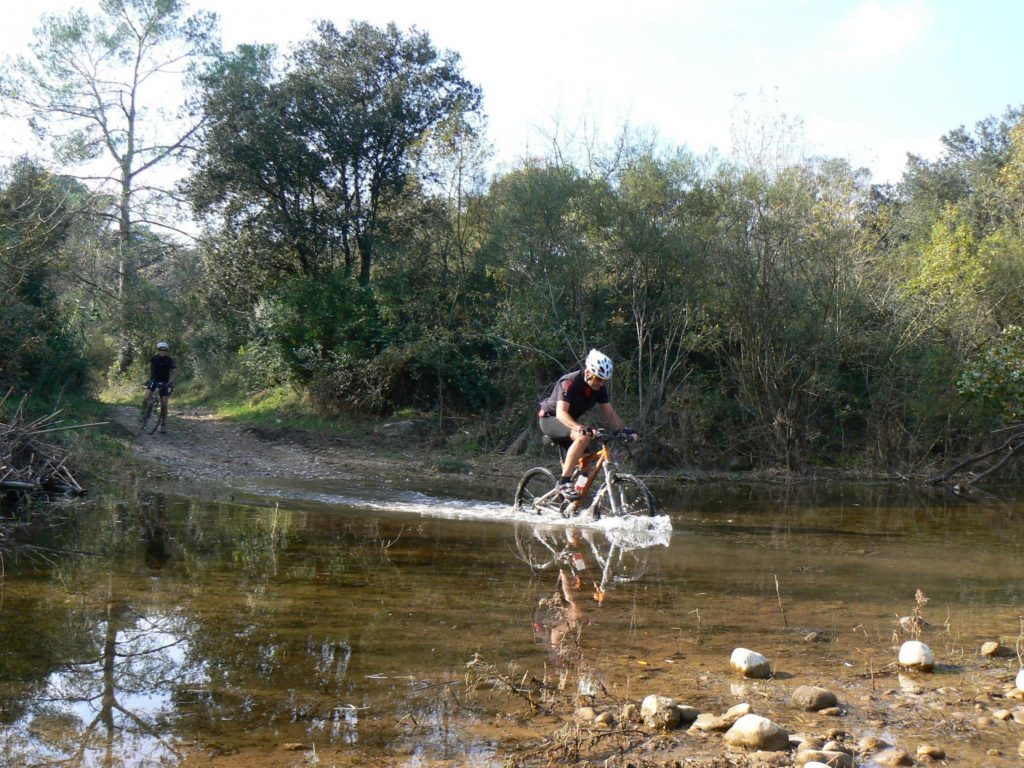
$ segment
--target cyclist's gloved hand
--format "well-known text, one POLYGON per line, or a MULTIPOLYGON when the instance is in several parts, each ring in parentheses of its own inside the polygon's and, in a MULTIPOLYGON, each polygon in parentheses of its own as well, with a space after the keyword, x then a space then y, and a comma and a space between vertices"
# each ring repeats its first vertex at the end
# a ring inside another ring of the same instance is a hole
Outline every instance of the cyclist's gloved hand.
POLYGON ((623 436, 632 442, 637 442, 640 438, 640 434, 636 431, 627 427, 622 430, 623 436))

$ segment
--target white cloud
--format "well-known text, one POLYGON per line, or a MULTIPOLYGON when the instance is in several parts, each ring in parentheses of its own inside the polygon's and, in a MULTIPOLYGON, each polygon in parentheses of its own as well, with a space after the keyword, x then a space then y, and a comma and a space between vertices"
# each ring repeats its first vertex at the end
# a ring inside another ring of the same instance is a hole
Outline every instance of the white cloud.
POLYGON ((824 41, 828 52, 827 60, 836 65, 847 66, 851 65, 866 66, 881 64, 912 48, 923 38, 931 22, 931 13, 921 0, 905 0, 898 2, 879 0, 868 0, 855 8, 835 25, 824 41))

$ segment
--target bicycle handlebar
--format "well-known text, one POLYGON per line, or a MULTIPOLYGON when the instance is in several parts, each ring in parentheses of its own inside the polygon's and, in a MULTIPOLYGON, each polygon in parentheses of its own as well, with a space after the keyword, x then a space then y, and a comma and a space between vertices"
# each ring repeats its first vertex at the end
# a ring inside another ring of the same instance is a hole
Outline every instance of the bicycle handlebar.
POLYGON ((634 442, 637 432, 629 431, 610 430, 602 428, 592 428, 592 438, 603 443, 620 442, 628 444, 634 442))

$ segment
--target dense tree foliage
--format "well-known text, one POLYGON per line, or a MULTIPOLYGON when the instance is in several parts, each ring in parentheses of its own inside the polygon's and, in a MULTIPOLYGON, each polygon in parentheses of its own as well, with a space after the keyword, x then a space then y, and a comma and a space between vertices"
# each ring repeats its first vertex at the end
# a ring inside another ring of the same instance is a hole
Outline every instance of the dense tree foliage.
MULTIPOLYGON (((464 78, 457 53, 437 51, 425 33, 353 22, 344 32, 323 21, 289 52, 254 43, 217 56, 197 80, 193 165, 183 190, 204 228, 197 248, 182 248, 124 292, 123 302, 138 308, 188 351, 187 368, 201 383, 229 382, 247 392, 283 385, 299 388, 328 416, 351 410, 389 413, 405 408, 478 420, 480 440, 493 448, 521 447, 531 435, 535 402, 561 373, 577 365, 592 346, 615 358, 614 394, 619 411, 649 436, 644 448, 651 463, 734 467, 887 466, 903 470, 984 448, 989 432, 1020 416, 1024 287, 1024 125, 1020 109, 948 133, 937 159, 910 157, 900 184, 880 187, 843 160, 798 156, 782 121, 761 132, 756 151, 702 157, 626 134, 609 149, 553 147, 489 178, 480 90, 464 78)), ((91 194, 32 165, 9 169, 4 188, 4 350, 22 362, 4 369, 5 383, 32 385, 73 327, 91 339, 146 338, 131 311, 114 320, 93 311, 102 264, 115 263, 125 241, 95 213, 119 211, 118 194, 91 194)), ((134 254, 167 243, 151 227, 137 226, 129 242, 134 254)), ((153 8, 183 12, 177 3, 149 0, 153 8)), ((141 0, 104 8, 150 8, 141 0)))
POLYGON ((201 214, 218 213, 232 229, 252 232, 292 262, 291 269, 315 277, 333 270, 340 258, 349 275, 358 261, 358 280, 364 286, 369 283, 374 251, 389 203, 403 191, 417 146, 479 106, 480 93, 460 75, 458 55, 437 53, 424 33, 402 34, 393 24, 383 30, 358 22, 342 35, 331 22, 320 22, 316 36, 298 45, 284 72, 277 73, 273 48, 245 47, 225 58, 204 77, 203 107, 208 123, 203 135, 203 152, 191 184, 193 201, 201 214))
POLYGON ((206 12, 189 16, 182 0, 103 0, 93 16, 78 8, 63 15, 43 15, 30 54, 7 63, 0 74, 0 93, 6 105, 26 117, 37 137, 51 145, 55 160, 106 200, 104 205, 93 206, 97 224, 111 232, 111 246, 100 251, 103 269, 93 269, 94 286, 110 320, 106 329, 117 337, 122 368, 127 367, 139 349, 125 329, 144 320, 138 296, 149 292, 144 280, 153 278, 153 269, 180 252, 180 241, 170 235, 179 231, 171 185, 159 173, 189 152, 199 119, 185 111, 166 108, 167 93, 182 90, 182 73, 195 68, 216 50, 216 17, 206 12))
POLYGON ((72 315, 74 308, 60 300, 66 285, 67 247, 89 198, 82 186, 72 179, 55 177, 28 161, 20 161, 7 171, 0 180, 0 391, 0 399, 12 389, 37 388, 41 393, 55 395, 67 386, 77 388, 83 384, 85 363, 81 348, 81 326, 72 315))

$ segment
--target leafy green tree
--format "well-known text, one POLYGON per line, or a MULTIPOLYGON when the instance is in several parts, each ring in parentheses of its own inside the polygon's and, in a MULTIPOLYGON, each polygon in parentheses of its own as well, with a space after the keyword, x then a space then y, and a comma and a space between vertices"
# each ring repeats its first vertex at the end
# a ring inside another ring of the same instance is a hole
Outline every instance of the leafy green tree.
POLYGON ((0 94, 6 106, 27 118, 39 139, 50 142, 58 162, 77 168, 82 181, 109 195, 110 209, 103 212, 102 226, 114 230, 114 252, 106 284, 115 296, 120 323, 138 323, 139 317, 124 317, 126 284, 175 251, 176 239, 166 236, 176 232, 171 185, 159 174, 188 152, 200 122, 167 102, 182 91, 182 74, 216 49, 216 16, 203 12, 188 16, 184 0, 101 0, 99 12, 91 16, 79 8, 63 16, 44 14, 29 55, 7 63, 0 78, 0 94), (161 237, 146 236, 160 229, 161 237))
POLYGON ((56 392, 66 385, 80 385, 84 378, 85 368, 79 331, 62 304, 62 273, 68 265, 65 246, 87 217, 89 196, 80 183, 66 177, 55 177, 31 162, 22 160, 6 171, 0 179, 0 390, 6 394, 8 387, 33 388, 42 393, 56 392))
POLYGON ((532 370, 539 378, 528 387, 531 393, 586 356, 587 349, 607 338, 608 318, 607 313, 608 277, 601 257, 607 242, 602 230, 611 222, 611 189, 605 179, 589 178, 570 165, 533 163, 509 173, 495 183, 490 194, 491 222, 484 247, 496 263, 502 291, 495 330, 498 341, 510 345, 523 370, 532 370))
POLYGON ((208 123, 203 133, 205 148, 190 184, 192 201, 200 213, 218 215, 234 233, 258 233, 271 244, 271 255, 286 269, 312 275, 330 272, 339 256, 349 274, 357 267, 360 284, 369 284, 374 252, 388 204, 403 191, 417 149, 440 128, 479 108, 480 91, 461 76, 458 54, 437 52, 426 34, 413 30, 404 35, 392 24, 383 30, 364 23, 353 23, 345 34, 329 22, 320 22, 316 36, 297 45, 285 72, 277 72, 273 49, 245 47, 222 59, 204 78, 203 110, 208 123))
POLYGON ((836 161, 806 161, 778 170, 724 166, 713 178, 712 227, 704 234, 712 251, 710 277, 722 286, 711 315, 723 324, 723 342, 718 351, 728 388, 736 393, 737 402, 749 421, 748 443, 768 448, 772 460, 797 469, 827 445, 833 426, 829 415, 843 412, 848 396, 840 381, 841 369, 855 349, 863 331, 856 263, 859 216, 863 202, 863 179, 845 163, 836 161))
POLYGON ((611 292, 610 306, 620 349, 628 354, 618 367, 624 373, 632 369, 633 377, 617 375, 619 393, 624 383, 632 384, 639 426, 646 431, 663 428, 663 411, 670 402, 681 396, 694 369, 694 353, 710 351, 716 334, 707 317, 708 286, 695 276, 705 274, 704 252, 695 236, 694 210, 687 196, 701 182, 694 157, 681 152, 663 159, 644 151, 628 160, 617 178, 616 215, 606 268, 611 292))
POLYGON ((1005 420, 1024 420, 1024 330, 1019 326, 1012 325, 1004 328, 998 337, 985 347, 980 355, 965 368, 957 383, 959 392, 969 398, 980 398, 995 406, 1005 420))

